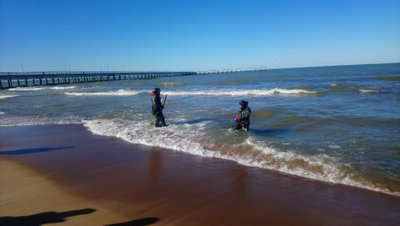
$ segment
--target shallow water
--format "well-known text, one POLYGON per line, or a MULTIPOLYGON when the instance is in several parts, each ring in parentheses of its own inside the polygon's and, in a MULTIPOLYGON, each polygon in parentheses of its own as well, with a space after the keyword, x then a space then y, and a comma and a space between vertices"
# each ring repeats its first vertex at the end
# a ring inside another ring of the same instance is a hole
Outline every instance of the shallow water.
POLYGON ((349 185, 400 196, 400 81, 397 79, 400 73, 400 64, 370 65, 285 69, 252 72, 234 73, 166 78, 151 80, 137 80, 94 83, 49 87, 28 87, 0 91, 0 126, 83 123, 93 133, 109 136, 116 136, 129 142, 161 147, 207 157, 214 157, 232 160, 245 165, 260 167, 327 182, 349 185), (156 86, 162 88, 162 95, 169 95, 164 112, 169 126, 164 128, 154 128, 150 126, 151 117, 149 92, 156 86), (242 99, 248 100, 252 109, 251 129, 248 133, 236 132, 230 129, 234 115, 238 109, 238 102, 242 99))

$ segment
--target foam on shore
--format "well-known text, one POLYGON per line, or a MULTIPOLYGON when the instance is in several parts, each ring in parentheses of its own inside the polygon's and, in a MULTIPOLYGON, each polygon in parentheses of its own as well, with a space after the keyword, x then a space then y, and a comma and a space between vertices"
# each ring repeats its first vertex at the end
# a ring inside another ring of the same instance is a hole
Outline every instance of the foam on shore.
POLYGON ((92 132, 99 135, 116 137, 132 143, 140 144, 164 148, 187 153, 199 156, 224 159, 234 161, 247 166, 264 168, 281 172, 283 173, 330 183, 347 185, 393 195, 400 196, 400 191, 391 191, 382 185, 376 184, 351 173, 350 166, 340 163, 340 161, 334 158, 323 154, 312 156, 307 156, 300 154, 295 151, 281 151, 269 146, 265 143, 251 136, 240 144, 229 144, 221 143, 206 137, 206 129, 207 121, 193 124, 181 124, 160 128, 152 128, 149 121, 135 122, 116 119, 114 120, 88 120, 84 121, 84 125, 92 132))

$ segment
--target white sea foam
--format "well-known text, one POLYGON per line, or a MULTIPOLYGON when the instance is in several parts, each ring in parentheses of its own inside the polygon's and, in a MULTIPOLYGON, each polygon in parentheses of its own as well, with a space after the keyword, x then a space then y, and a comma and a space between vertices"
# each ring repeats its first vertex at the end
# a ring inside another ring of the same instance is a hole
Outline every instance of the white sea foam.
POLYGON ((49 86, 45 87, 20 87, 8 89, 11 91, 32 91, 49 90, 56 90, 73 89, 77 87, 75 86, 49 86))
POLYGON ((76 86, 53 86, 55 87, 51 87, 50 89, 57 90, 72 89, 76 88, 76 86))
POLYGON ((363 89, 359 89, 359 92, 364 93, 383 93, 383 91, 377 90, 363 89))
POLYGON ((340 163, 334 158, 323 154, 312 156, 305 156, 294 151, 281 151, 270 147, 262 141, 250 137, 242 144, 238 146, 226 144, 220 145, 214 144, 210 144, 210 138, 206 138, 206 130, 207 122, 192 124, 187 124, 171 125, 167 127, 159 128, 153 128, 148 121, 135 122, 113 119, 115 120, 90 120, 84 121, 84 125, 91 131, 96 134, 117 137, 129 142, 134 143, 165 148, 205 157, 214 157, 234 161, 247 166, 264 168, 311 179, 338 184, 343 184, 390 194, 400 196, 398 192, 390 192, 389 190, 376 186, 369 182, 357 179, 357 175, 352 175, 350 170, 341 170, 350 167, 340 163), (236 149, 240 150, 238 152, 232 151, 236 149))
POLYGON ((163 82, 156 84, 163 87, 175 87, 182 86, 186 85, 184 83, 176 82, 163 82))
POLYGON ((258 96, 281 95, 289 95, 312 94, 316 94, 316 91, 312 91, 301 89, 287 89, 276 88, 272 89, 234 89, 236 90, 230 89, 207 90, 196 90, 174 91, 166 91, 162 93, 173 96, 183 96, 181 95, 190 96, 202 95, 207 96, 221 96, 225 95, 230 96, 258 96))
MULTIPOLYGON (((312 91, 301 89, 285 89, 275 88, 273 89, 227 89, 205 90, 193 90, 171 91, 165 91, 161 92, 170 96, 259 96, 282 95, 295 95, 312 94, 316 94, 316 91, 312 91)), ((94 92, 65 92, 66 95, 75 96, 130 96, 134 95, 150 93, 149 91, 145 90, 124 90, 119 90, 114 91, 94 92)))
POLYGON ((19 95, 0 95, 0 100, 2 99, 13 98, 11 97, 16 97, 19 95))
POLYGON ((113 90, 113 91, 95 92, 65 92, 66 95, 73 96, 132 96, 138 94, 142 92, 131 90, 113 90))
POLYGON ((14 88, 8 89, 11 91, 37 91, 46 89, 46 87, 16 87, 18 88, 14 88))

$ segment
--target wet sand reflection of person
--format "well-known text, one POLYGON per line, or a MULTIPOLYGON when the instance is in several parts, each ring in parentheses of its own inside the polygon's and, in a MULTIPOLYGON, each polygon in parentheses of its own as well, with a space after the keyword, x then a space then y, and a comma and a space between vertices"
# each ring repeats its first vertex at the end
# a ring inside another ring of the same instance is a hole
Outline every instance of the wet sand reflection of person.
POLYGON ((247 171, 244 166, 236 165, 232 168, 233 181, 234 189, 234 193, 237 197, 242 198, 243 198, 246 196, 247 190, 247 171))

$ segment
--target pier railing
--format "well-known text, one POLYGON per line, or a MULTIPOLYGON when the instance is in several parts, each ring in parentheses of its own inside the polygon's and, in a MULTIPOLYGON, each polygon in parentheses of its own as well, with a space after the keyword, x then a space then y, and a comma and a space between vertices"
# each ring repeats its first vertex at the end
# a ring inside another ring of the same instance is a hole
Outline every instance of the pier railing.
POLYGON ((33 86, 40 86, 53 85, 68 84, 79 83, 98 82, 121 80, 134 80, 153 79, 163 77, 183 76, 196 75, 196 72, 106 72, 87 71, 83 72, 0 72, 0 89, 4 89, 20 87, 33 86))

